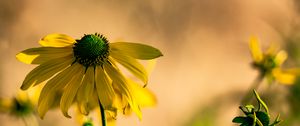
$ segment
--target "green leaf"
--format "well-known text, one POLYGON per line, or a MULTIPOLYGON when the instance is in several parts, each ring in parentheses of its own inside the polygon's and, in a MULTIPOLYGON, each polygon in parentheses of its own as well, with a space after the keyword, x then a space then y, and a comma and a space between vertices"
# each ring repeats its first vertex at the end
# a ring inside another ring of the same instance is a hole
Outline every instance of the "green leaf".
POLYGON ((239 117, 235 117, 232 121, 232 122, 237 123, 243 123, 248 121, 248 119, 249 118, 245 117, 237 116, 239 117))
POLYGON ((270 118, 267 113, 259 111, 260 112, 256 112, 256 116, 259 121, 261 122, 263 126, 268 126, 270 121, 270 118))
POLYGON ((253 118, 249 117, 235 117, 233 120, 234 123, 243 123, 239 126, 252 126, 253 122, 253 118))
POLYGON ((251 124, 247 123, 244 123, 239 126, 252 126, 252 122, 251 124))

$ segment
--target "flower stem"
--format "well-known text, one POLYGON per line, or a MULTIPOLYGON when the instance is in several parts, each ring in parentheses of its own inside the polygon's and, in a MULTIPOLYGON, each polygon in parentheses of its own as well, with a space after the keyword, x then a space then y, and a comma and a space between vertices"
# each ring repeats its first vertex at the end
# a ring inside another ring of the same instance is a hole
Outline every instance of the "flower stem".
POLYGON ((260 84, 262 81, 264 77, 265 76, 260 75, 253 81, 252 85, 247 92, 247 93, 243 98, 241 101, 242 106, 243 104, 247 104, 247 102, 249 102, 253 97, 252 96, 254 88, 256 91, 258 89, 260 84))
POLYGON ((106 118, 104 109, 99 99, 98 98, 98 102, 100 107, 101 118, 102 126, 106 126, 106 118))

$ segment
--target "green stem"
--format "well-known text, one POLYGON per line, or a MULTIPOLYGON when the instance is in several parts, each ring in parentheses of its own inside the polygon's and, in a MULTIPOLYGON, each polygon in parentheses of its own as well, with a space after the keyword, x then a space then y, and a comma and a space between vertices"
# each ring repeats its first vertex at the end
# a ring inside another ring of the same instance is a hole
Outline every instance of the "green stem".
POLYGON ((248 103, 253 97, 252 98, 253 90, 253 89, 257 90, 258 89, 260 84, 262 81, 264 77, 265 76, 259 75, 254 81, 252 84, 252 85, 249 89, 247 93, 243 98, 241 101, 242 106, 243 105, 248 103))
POLYGON ((100 107, 101 118, 102 126, 106 126, 106 118, 104 109, 99 99, 98 98, 98 102, 100 107))

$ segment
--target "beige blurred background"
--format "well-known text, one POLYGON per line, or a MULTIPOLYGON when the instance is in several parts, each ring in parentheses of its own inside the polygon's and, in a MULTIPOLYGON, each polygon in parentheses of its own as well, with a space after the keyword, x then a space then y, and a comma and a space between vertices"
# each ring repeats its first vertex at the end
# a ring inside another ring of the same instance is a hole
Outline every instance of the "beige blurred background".
MULTIPOLYGON (((37 42, 44 36, 51 33, 64 33, 79 39, 84 34, 99 32, 103 34, 111 41, 122 40, 150 44, 160 49, 165 55, 158 60, 157 65, 150 77, 149 88, 157 95, 158 105, 154 108, 143 108, 143 120, 139 121, 136 116, 127 117, 118 116, 118 126, 185 126, 196 115, 198 110, 216 100, 220 104, 230 106, 222 110, 222 117, 216 121, 218 126, 228 126, 233 125, 231 121, 238 113, 238 102, 244 92, 248 90, 252 81, 258 73, 250 67, 251 58, 248 48, 248 40, 251 35, 259 37, 264 47, 271 42, 282 43, 281 34, 289 31, 298 20, 298 11, 296 3, 292 0, 197 0, 0 0, 0 97, 11 97, 15 95, 27 73, 36 66, 20 63, 15 58, 15 54, 22 50, 39 46, 37 42), (240 92, 224 99, 220 98, 223 94, 230 94, 230 92, 240 92)), ((74 119, 66 119, 58 109, 47 113, 45 119, 39 123, 43 126, 55 126, 76 125, 74 119)), ((0 118, 1 126, 22 126, 23 124, 21 120, 1 114, 0 118)))

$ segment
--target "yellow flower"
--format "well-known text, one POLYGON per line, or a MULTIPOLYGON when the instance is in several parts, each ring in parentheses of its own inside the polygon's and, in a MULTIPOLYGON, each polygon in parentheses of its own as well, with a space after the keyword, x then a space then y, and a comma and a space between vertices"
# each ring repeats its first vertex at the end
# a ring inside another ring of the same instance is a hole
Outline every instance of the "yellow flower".
POLYGON ((12 114, 12 115, 19 116, 27 116, 28 114, 32 114, 34 111, 34 106, 27 93, 25 92, 20 91, 17 95, 16 97, 12 98, 0 98, 0 111, 4 112, 8 112, 12 114))
MULTIPOLYGON (((157 101, 155 96, 149 89, 145 88, 144 88, 139 84, 127 78, 128 85, 130 85, 130 87, 133 87, 132 94, 136 99, 137 104, 142 108, 147 107, 151 107, 155 105, 156 105, 157 101)), ((122 98, 121 93, 121 92, 116 91, 117 97, 117 105, 116 107, 118 112, 120 112, 124 114, 125 115, 129 115, 132 113, 132 109, 129 105, 128 107, 128 101, 122 98)), ((98 124, 98 123, 91 119, 93 118, 89 117, 88 117, 84 115, 80 112, 80 108, 75 110, 77 114, 76 118, 77 122, 82 126, 85 126, 89 125, 98 124)), ((106 113, 107 125, 110 126, 115 126, 116 124, 116 113, 109 111, 104 112, 106 113)), ((101 117, 101 114, 98 112, 100 111, 98 106, 96 106, 96 103, 93 103, 91 101, 89 106, 92 107, 91 110, 95 110, 96 113, 97 111, 97 117, 101 117)))
MULTIPOLYGON (((157 101, 155 95, 148 89, 143 87, 139 84, 127 78, 127 81, 131 88, 132 87, 133 87, 132 94, 136 99, 137 103, 141 108, 148 107, 152 107, 156 105, 157 101)), ((126 100, 122 99, 122 97, 121 93, 116 90, 117 98, 117 111, 125 115, 129 115, 133 112, 129 105, 128 107, 128 103, 126 100)), ((80 126, 92 126, 95 124, 99 124, 94 120, 93 116, 87 116, 83 115, 80 111, 83 111, 79 108, 74 110, 76 110, 76 119, 80 126)), ((109 111, 104 112, 106 113, 107 126, 115 126, 116 124, 116 114, 109 111)), ((152 73, 153 70, 156 63, 156 60, 149 60, 146 66, 146 70, 148 74, 152 73)), ((97 106, 97 103, 90 102, 88 106, 90 106, 92 110, 96 112, 96 118, 101 117, 99 106, 97 106)))
POLYGON ((47 81, 41 92, 38 103, 38 113, 43 118, 55 99, 60 99, 60 107, 63 114, 67 117, 69 117, 68 110, 75 100, 82 114, 88 114, 90 109, 89 102, 100 101, 105 110, 109 110, 113 113, 116 113, 118 102, 118 95, 120 94, 123 100, 126 101, 139 118, 141 118, 141 114, 139 106, 135 97, 133 94, 134 87, 127 83, 128 81, 119 69, 117 65, 120 64, 144 83, 147 84, 148 79, 148 75, 145 69, 136 59, 145 60, 153 59, 162 56, 162 53, 156 48, 146 45, 136 43, 122 42, 109 43, 105 37, 96 33, 85 35, 80 39, 76 40, 69 36, 62 34, 51 34, 46 36, 39 42, 43 47, 27 49, 21 52, 16 56, 19 61, 29 64, 38 64, 39 66, 32 70, 26 77, 21 87, 21 89, 25 90, 32 86, 38 85, 45 81, 47 81), (55 96, 58 91, 62 91, 62 95, 61 98, 55 96))
POLYGON ((38 123, 35 116, 35 108, 34 110, 35 105, 34 102, 28 93, 29 92, 19 91, 15 97, 11 98, 0 98, 0 112, 7 113, 18 118, 22 118, 22 119, 26 125, 35 126, 39 125, 38 124, 38 123))
POLYGON ((275 80, 282 84, 292 84, 294 83, 296 78, 299 74, 300 70, 296 68, 284 69, 283 70, 282 65, 287 58, 288 57, 287 53, 283 50, 276 52, 276 47, 275 49, 274 45, 269 47, 266 52, 262 51, 259 45, 258 39, 254 37, 251 37, 249 45, 253 60, 254 60, 253 64, 254 68, 258 69, 260 72, 260 76, 262 77, 266 77, 269 82, 271 83, 275 80))

